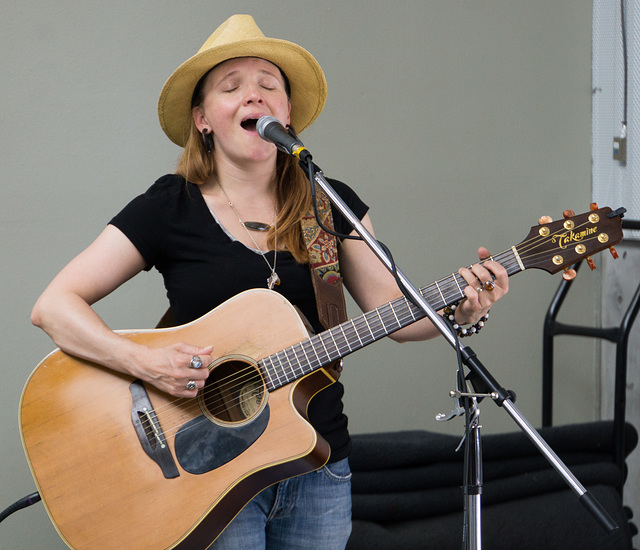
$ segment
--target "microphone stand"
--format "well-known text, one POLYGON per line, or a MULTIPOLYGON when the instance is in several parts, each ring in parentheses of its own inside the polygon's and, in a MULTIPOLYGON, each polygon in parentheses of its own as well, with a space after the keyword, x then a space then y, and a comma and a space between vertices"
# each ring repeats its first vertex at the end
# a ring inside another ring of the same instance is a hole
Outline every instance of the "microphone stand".
MULTIPOLYGON (((356 216, 326 180, 321 170, 312 163, 310 154, 306 161, 308 165, 301 161, 301 165, 310 178, 313 170, 312 188, 315 182, 325 193, 332 203, 349 222, 356 232, 375 254, 388 270, 392 272, 402 286, 405 296, 421 309, 457 353, 470 372, 468 377, 475 389, 489 395, 496 404, 504 409, 578 497, 581 502, 609 534, 619 528, 599 502, 584 487, 513 403, 512 394, 501 386, 485 367, 471 348, 463 346, 445 321, 431 306, 400 269, 396 267, 383 248, 367 230, 356 216)), ((480 498, 482 480, 480 426, 476 421, 471 427, 467 444, 471 446, 469 454, 473 454, 465 468, 473 475, 470 476, 473 486, 465 489, 465 515, 468 511, 471 526, 465 541, 465 549, 470 550, 481 550, 481 519, 480 498)), ((476 394, 460 393, 466 399, 472 399, 475 403, 476 394)))

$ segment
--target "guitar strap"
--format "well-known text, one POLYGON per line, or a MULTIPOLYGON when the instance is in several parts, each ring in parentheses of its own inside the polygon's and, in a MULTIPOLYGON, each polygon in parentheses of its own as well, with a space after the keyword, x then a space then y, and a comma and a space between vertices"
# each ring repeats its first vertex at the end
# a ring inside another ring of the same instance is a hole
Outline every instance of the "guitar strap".
MULTIPOLYGON (((328 329, 347 320, 347 315, 342 278, 340 276, 337 245, 337 238, 323 230, 317 223, 313 208, 301 220, 303 238, 309 254, 311 277, 315 294, 319 319, 324 328, 328 329)), ((321 189, 316 186, 316 193, 318 213, 323 225, 329 229, 334 230, 333 219, 330 202, 321 189)), ((336 361, 326 368, 337 381, 342 370, 342 361, 336 361)))

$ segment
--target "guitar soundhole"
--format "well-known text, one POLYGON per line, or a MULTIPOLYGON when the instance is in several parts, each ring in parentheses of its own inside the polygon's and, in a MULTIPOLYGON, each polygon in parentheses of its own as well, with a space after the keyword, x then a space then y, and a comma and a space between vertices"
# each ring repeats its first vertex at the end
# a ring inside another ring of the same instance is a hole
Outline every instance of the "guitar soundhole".
POLYGON ((235 356, 231 358, 227 357, 212 365, 210 374, 204 388, 199 394, 199 400, 204 414, 215 421, 226 423, 241 423, 250 419, 263 409, 266 401, 265 385, 256 364, 249 358, 235 356))

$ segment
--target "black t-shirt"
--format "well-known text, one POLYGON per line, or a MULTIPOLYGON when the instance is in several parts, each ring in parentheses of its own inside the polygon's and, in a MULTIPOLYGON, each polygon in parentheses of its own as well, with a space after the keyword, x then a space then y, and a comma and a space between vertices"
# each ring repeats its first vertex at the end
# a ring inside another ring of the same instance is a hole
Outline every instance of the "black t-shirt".
MULTIPOLYGON (((147 270, 155 267, 162 275, 175 322, 180 325, 195 320, 238 293, 251 288, 265 288, 270 269, 260 254, 229 236, 213 217, 197 186, 176 175, 167 175, 161 178, 144 193, 131 201, 110 223, 120 229, 134 244, 145 260, 147 270)), ((346 417, 342 411, 343 386, 338 382, 319 393, 309 404, 309 417, 312 425, 330 444, 332 451, 331 462, 348 456, 350 446, 346 417)), ((278 251, 277 256, 277 271, 282 283, 273 289, 299 308, 317 332, 323 330, 318 319, 315 297, 308 264, 299 264, 289 252, 278 251)), ((331 185, 360 220, 369 209, 348 186, 336 180, 330 180, 331 185)), ((350 223, 333 208, 334 225, 337 232, 349 234, 352 229, 350 223)), ((274 265, 274 251, 265 254, 270 263, 274 265)))

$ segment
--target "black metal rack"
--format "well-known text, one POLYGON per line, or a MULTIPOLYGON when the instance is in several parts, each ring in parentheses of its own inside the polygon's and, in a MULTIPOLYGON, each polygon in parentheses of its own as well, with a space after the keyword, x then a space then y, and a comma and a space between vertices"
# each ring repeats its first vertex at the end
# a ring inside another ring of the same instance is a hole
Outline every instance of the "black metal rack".
MULTIPOLYGON (((636 291, 619 326, 598 328, 559 323, 556 318, 573 282, 563 280, 555 294, 545 317, 543 333, 542 411, 542 427, 552 426, 553 398, 553 361, 554 337, 560 335, 573 335, 604 339, 616 344, 613 434, 615 453, 615 462, 624 473, 625 449, 624 427, 626 420, 626 391, 628 344, 630 331, 640 309, 640 281, 636 291)), ((640 221, 632 220, 622 220, 622 229, 640 229, 640 221)), ((581 264, 575 264, 574 269, 578 270, 581 264)))

